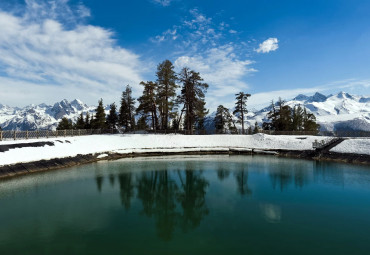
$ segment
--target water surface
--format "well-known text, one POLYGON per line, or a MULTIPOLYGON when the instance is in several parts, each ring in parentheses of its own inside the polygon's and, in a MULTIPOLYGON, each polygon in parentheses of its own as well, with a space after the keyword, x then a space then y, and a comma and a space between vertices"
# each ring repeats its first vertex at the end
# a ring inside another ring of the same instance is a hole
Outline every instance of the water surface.
POLYGON ((0 181, 0 254, 275 254, 370 254, 370 169, 364 166, 259 156, 221 156, 168 157, 127 159, 93 164, 0 181))

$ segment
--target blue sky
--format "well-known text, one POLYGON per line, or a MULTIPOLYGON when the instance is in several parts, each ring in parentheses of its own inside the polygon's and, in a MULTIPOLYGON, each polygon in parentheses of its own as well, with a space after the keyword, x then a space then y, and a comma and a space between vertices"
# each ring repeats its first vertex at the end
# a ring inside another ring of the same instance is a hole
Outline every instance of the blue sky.
POLYGON ((219 103, 231 108, 234 104, 234 94, 239 91, 251 93, 249 105, 257 108, 280 96, 289 99, 300 93, 311 94, 317 91, 327 94, 342 91, 357 94, 370 95, 370 1, 349 0, 304 0, 298 1, 252 0, 232 0, 228 1, 210 0, 187 1, 177 0, 143 0, 129 1, 107 0, 1 0, 0 5, 0 89, 0 103, 16 106, 42 102, 51 103, 62 100, 78 98, 89 104, 96 104, 97 99, 102 97, 106 103, 118 102, 123 87, 127 84, 133 86, 135 97, 141 94, 140 80, 154 80, 156 65, 166 59, 171 60, 179 71, 184 65, 200 72, 210 87, 206 98, 208 107, 214 109, 219 103))

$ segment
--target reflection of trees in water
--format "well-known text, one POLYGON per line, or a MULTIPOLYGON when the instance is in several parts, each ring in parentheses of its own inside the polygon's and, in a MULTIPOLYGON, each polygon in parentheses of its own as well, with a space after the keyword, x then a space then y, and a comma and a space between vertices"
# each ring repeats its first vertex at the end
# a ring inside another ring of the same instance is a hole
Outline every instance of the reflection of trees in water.
MULTIPOLYGON (((177 226, 184 231, 197 228, 203 219, 209 212, 205 200, 206 190, 209 184, 202 175, 202 171, 184 170, 186 171, 160 171, 142 172, 134 177, 132 173, 124 173, 118 174, 117 178, 119 183, 121 202, 127 210, 130 208, 131 200, 134 196, 136 187, 137 197, 142 203, 143 209, 141 213, 146 216, 154 218, 156 225, 158 237, 164 240, 170 240, 177 226)), ((114 183, 115 177, 110 175, 109 178, 114 180, 110 183, 114 183)))
POLYGON ((220 163, 218 165, 217 171, 217 175, 219 180, 222 181, 228 178, 230 174, 230 170, 226 169, 229 167, 222 165, 224 164, 220 163))
POLYGON ((131 204, 131 200, 134 194, 134 186, 132 178, 132 173, 122 173, 118 174, 118 179, 120 191, 120 195, 122 206, 123 204, 126 210, 127 210, 130 208, 131 204))
POLYGON ((177 185, 173 180, 169 178, 169 174, 167 170, 165 171, 159 171, 159 177, 158 186, 156 190, 155 203, 155 214, 158 236, 164 240, 170 240, 174 231, 176 223, 176 217, 177 213, 176 211, 175 194, 177 190, 177 185))
POLYGON ((112 174, 110 174, 109 177, 109 181, 112 187, 114 187, 115 180, 115 176, 112 174))
POLYGON ((205 198, 206 193, 206 189, 209 184, 201 175, 200 171, 185 170, 185 181, 182 176, 180 171, 178 171, 180 182, 181 180, 181 186, 180 190, 177 195, 177 200, 181 205, 183 212, 180 217, 181 223, 180 223, 182 228, 185 232, 189 229, 194 229, 200 225, 200 223, 204 216, 208 215, 209 211, 206 205, 205 198))
POLYGON ((95 178, 96 180, 97 188, 100 193, 102 189, 102 184, 104 180, 104 177, 100 175, 99 175, 95 178))
POLYGON ((248 169, 247 165, 242 164, 238 164, 236 171, 234 173, 236 180, 239 194, 242 195, 250 195, 252 194, 252 190, 249 188, 248 183, 248 169))
POLYGON ((302 188, 308 181, 308 170, 307 164, 303 164, 298 160, 297 163, 291 162, 285 162, 274 165, 270 172, 270 180, 271 178, 273 188, 275 189, 278 187, 282 191, 289 185, 294 182, 295 186, 302 188))

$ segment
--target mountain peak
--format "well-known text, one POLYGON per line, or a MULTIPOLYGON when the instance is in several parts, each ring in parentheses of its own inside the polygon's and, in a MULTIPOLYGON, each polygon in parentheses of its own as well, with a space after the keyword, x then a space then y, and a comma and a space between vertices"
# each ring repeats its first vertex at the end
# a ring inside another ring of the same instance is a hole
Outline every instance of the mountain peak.
POLYGON ((316 102, 324 102, 327 98, 326 96, 318 92, 317 92, 311 97, 311 101, 316 102))
POLYGON ((300 94, 298 95, 294 98, 292 99, 295 100, 300 101, 304 101, 308 99, 309 99, 309 97, 303 94, 300 94))
POLYGON ((353 96, 345 92, 342 91, 340 92, 336 95, 338 98, 344 99, 347 98, 349 99, 353 99, 353 96))

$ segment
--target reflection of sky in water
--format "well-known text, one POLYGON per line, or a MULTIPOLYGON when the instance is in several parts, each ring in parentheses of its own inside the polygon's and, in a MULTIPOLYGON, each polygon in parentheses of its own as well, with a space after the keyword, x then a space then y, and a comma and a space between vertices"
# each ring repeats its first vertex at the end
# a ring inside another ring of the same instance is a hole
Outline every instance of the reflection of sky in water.
POLYGON ((271 223, 277 223, 281 221, 282 214, 281 207, 277 205, 271 204, 265 204, 261 203, 260 206, 261 211, 266 220, 267 221, 271 223))
MULTIPOLYGON (((258 156, 221 156, 181 156, 154 158, 134 158, 105 162, 31 175, 13 179, 0 181, 0 220, 2 224, 0 231, 0 248, 22 246, 25 251, 36 244, 35 254, 44 252, 41 247, 55 248, 56 243, 67 243, 85 236, 84 244, 99 251, 99 239, 108 241, 120 236, 125 236, 120 242, 128 248, 145 238, 147 245, 134 248, 141 250, 141 254, 147 254, 147 247, 165 248, 177 254, 178 247, 187 248, 184 244, 191 243, 201 250, 211 246, 238 247, 251 242, 260 248, 257 253, 263 253, 263 244, 258 245, 261 240, 271 238, 282 238, 281 232, 287 239, 306 238, 312 242, 329 239, 334 234, 338 240, 351 240, 360 251, 365 243, 356 243, 370 227, 370 171, 362 166, 258 156), (326 236, 312 235, 323 226, 327 229, 326 236)), ((224 254, 226 250, 218 249, 212 254, 224 254)), ((343 252, 347 248, 339 245, 337 251, 343 252)), ((115 252, 116 244, 112 244, 110 252, 115 252)), ((14 250, 8 249, 6 253, 12 254, 14 250)), ((285 238, 279 241, 284 244, 285 238)))

